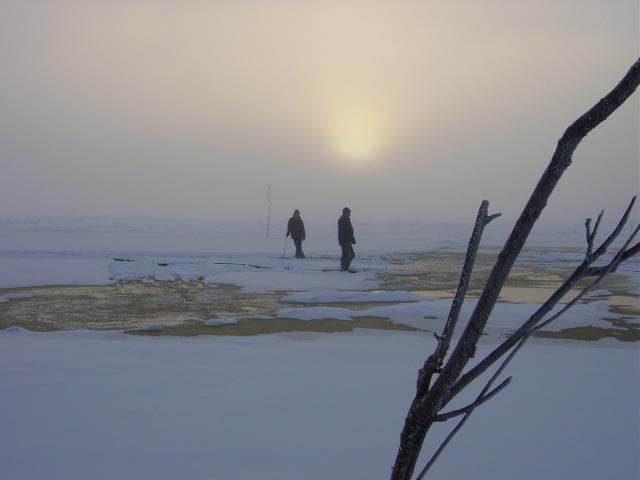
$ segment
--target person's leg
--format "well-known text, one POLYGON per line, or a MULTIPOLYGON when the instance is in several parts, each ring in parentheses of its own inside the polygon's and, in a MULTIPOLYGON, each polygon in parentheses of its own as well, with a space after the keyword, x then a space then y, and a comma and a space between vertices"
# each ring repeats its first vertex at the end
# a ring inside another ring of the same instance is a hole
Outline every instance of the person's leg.
POLYGON ((346 244, 342 244, 344 245, 341 245, 342 252, 341 261, 341 270, 348 270, 348 266, 350 262, 349 257, 349 251, 350 245, 346 244))
POLYGON ((351 244, 348 244, 347 246, 346 259, 344 265, 343 270, 349 270, 349 268, 354 257, 355 257, 355 253, 353 248, 351 244))
POLYGON ((302 242, 301 238, 294 238, 294 242, 296 249, 295 257, 298 258, 303 258, 303 255, 301 247, 302 242))

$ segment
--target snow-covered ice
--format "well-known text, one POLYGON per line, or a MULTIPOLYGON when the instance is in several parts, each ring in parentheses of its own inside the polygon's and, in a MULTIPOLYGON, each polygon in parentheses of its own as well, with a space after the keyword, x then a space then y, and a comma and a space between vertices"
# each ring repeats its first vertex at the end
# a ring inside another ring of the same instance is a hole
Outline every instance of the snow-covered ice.
MULTIPOLYGON (((413 396, 417 372, 436 344, 431 333, 363 330, 340 334, 292 333, 246 337, 137 337, 117 331, 73 331, 36 333, 14 325, 0 332, 0 477, 15 480, 48 479, 277 479, 383 479, 389 476, 406 411, 413 396)), ((232 283, 248 292, 282 292, 281 300, 292 306, 277 311, 277 318, 308 320, 327 318, 349 321, 360 316, 380 316, 421 328, 447 316, 450 300, 402 290, 381 292, 376 275, 404 261, 407 253, 443 248, 463 252, 471 226, 359 225, 354 218, 359 240, 356 274, 333 271, 339 263, 334 226, 316 230, 305 244, 308 260, 281 259, 284 230, 266 240, 261 223, 196 228, 157 224, 136 227, 122 223, 0 221, 0 289, 42 285, 107 285, 118 281, 232 283), (353 303, 373 304, 363 309, 351 309, 353 303)), ((609 338, 594 342, 535 340, 524 348, 505 373, 515 378, 509 387, 478 410, 435 465, 432 478, 537 479, 541 478, 632 479, 640 478, 640 386, 638 345, 609 338)), ((591 325, 612 328, 610 321, 625 317, 609 308, 605 291, 596 291, 588 302, 577 304, 554 328, 591 325)), ((537 303, 498 303, 487 330, 505 328, 525 319, 538 307, 537 303)), ((524 258, 555 264, 579 258, 579 253, 540 250, 527 251, 524 258)), ((567 245, 572 237, 580 248, 581 234, 533 238, 539 245, 567 245)), ((421 465, 446 432, 440 424, 427 440, 421 465)), ((619 271, 638 285, 638 263, 635 259, 619 271)), ((496 231, 487 237, 486 251, 496 248, 505 235, 496 231)), ((212 326, 238 322, 238 318, 221 316, 204 322, 212 326)), ((479 355, 493 347, 498 338, 489 334, 479 346, 479 355)), ((0 296, 4 307, 27 295, 10 292, 0 296)), ((475 306, 474 298, 465 301, 463 317, 475 306)), ((267 323, 276 316, 254 315, 267 323)), ((148 331, 162 326, 150 323, 148 331)), ((459 403, 470 400, 471 391, 459 403)))
POLYGON ((32 295, 25 293, 11 293, 4 295, 0 296, 0 302, 3 303, 8 302, 11 300, 17 299, 30 298, 32 295))
POLYGON ((143 329, 144 331, 153 332, 159 331, 162 330, 162 325, 158 323, 147 324, 143 329))
POLYGON ((424 296, 412 292, 400 291, 382 291, 364 292, 356 291, 348 292, 326 291, 315 291, 311 292, 298 293, 284 296, 281 301, 295 303, 366 303, 371 302, 375 303, 380 302, 416 302, 424 300, 424 296))
MULTIPOLYGON (((72 332, 40 334, 0 334, 0 424, 0 452, 2 476, 13 480, 40 479, 210 479, 388 479, 405 413, 413 394, 417 371, 435 343, 432 335, 411 333, 295 334, 251 337, 141 338, 114 333, 72 332)), ((509 370, 515 379, 505 391, 477 411, 438 462, 433 472, 434 478, 516 478, 527 480, 544 478, 637 479, 639 410, 638 349, 552 343, 525 348, 509 370)), ((435 438, 442 439, 443 429, 437 428, 435 438)))
POLYGON ((210 319, 206 321, 205 320, 205 325, 208 326, 232 325, 238 323, 238 319, 236 318, 220 317, 222 318, 210 319))

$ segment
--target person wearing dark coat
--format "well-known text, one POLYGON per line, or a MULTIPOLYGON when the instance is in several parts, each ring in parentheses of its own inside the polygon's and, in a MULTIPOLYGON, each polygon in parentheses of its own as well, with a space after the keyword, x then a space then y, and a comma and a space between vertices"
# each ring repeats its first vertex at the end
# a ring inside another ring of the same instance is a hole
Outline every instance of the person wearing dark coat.
POLYGON ((353 247, 356 242, 352 225, 350 219, 351 210, 346 206, 342 211, 342 215, 338 221, 338 240, 342 250, 341 263, 341 271, 348 271, 352 260, 356 256, 353 247))
POLYGON ((286 237, 290 235, 294 242, 296 249, 295 258, 306 258, 302 249, 302 243, 306 238, 306 234, 305 230, 304 223, 301 217, 298 209, 296 209, 293 215, 288 222, 286 237))

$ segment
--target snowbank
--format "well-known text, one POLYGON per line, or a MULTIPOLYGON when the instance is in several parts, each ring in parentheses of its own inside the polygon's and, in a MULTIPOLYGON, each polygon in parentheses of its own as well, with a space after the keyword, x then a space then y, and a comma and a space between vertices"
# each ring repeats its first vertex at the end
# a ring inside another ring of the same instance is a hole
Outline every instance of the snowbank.
MULTIPOLYGON (((304 334, 242 338, 203 337, 186 339, 129 337, 120 333, 71 332, 42 334, 0 331, 0 444, 2 477, 14 480, 61 478, 66 480, 141 479, 168 480, 182 477, 192 480, 260 478, 269 480, 388 479, 405 413, 414 391, 417 370, 435 344, 432 335, 411 333, 304 334)), ((478 410, 434 467, 434 478, 482 478, 536 480, 541 478, 632 479, 638 476, 640 381, 636 372, 640 356, 637 348, 581 347, 574 344, 550 343, 527 346, 508 371, 515 379, 506 390, 478 410)), ((444 433, 439 427, 425 448, 431 449, 444 433)))

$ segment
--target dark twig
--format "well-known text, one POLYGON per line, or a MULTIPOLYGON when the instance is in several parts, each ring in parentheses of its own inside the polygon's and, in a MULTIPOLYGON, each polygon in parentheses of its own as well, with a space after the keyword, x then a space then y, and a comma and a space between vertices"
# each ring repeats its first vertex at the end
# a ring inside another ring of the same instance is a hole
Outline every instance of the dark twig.
POLYGON ((637 197, 634 196, 628 206, 625 212, 615 228, 610 235, 600 247, 594 252, 594 256, 598 257, 605 253, 608 248, 615 239, 619 236, 628 220, 628 219, 633 208, 637 197))
MULTIPOLYGON (((632 257, 640 253, 640 241, 633 246, 627 249, 621 254, 620 261, 619 263, 622 263, 632 257)), ((608 266, 603 266, 599 267, 591 267, 587 269, 586 276, 598 276, 608 266)), ((613 273, 618 269, 616 264, 608 273, 613 273)))
MULTIPOLYGON (((465 415, 452 430, 434 453, 430 459, 417 477, 417 480, 423 479, 426 474, 430 469, 444 450, 455 436, 461 429, 467 421, 477 406, 485 402, 478 403, 478 399, 485 398, 488 400, 511 383, 512 377, 509 377, 491 393, 491 397, 483 397, 485 391, 486 391, 501 372, 501 370, 495 374, 480 394, 476 402, 462 410, 468 410, 461 413, 465 415)), ((450 412, 452 415, 457 411, 450 412)))
POLYGON ((600 223, 604 213, 604 211, 601 211, 594 227, 593 232, 591 232, 590 227, 592 218, 588 218, 585 223, 587 231, 587 247, 586 258, 590 260, 593 250, 593 244, 595 240, 600 223))
POLYGON ((477 399, 471 404, 463 408, 459 409, 447 413, 436 415, 435 421, 439 422, 443 422, 452 418, 470 413, 476 408, 492 398, 503 389, 510 384, 512 377, 508 377, 505 381, 503 381, 500 385, 490 392, 486 394, 481 396, 477 399))
POLYGON ((558 318, 563 314, 585 295, 601 282, 604 277, 614 269, 617 269, 618 265, 622 262, 622 252, 624 252, 640 230, 640 224, 634 230, 623 246, 614 257, 609 264, 605 266, 595 280, 588 285, 558 312, 547 320, 531 329, 531 331, 524 337, 527 338, 531 336, 531 334, 545 327, 558 318))

